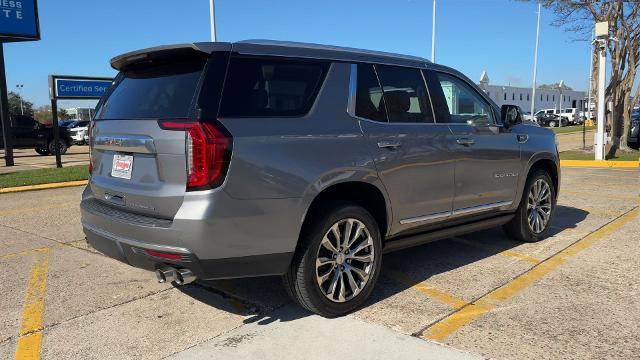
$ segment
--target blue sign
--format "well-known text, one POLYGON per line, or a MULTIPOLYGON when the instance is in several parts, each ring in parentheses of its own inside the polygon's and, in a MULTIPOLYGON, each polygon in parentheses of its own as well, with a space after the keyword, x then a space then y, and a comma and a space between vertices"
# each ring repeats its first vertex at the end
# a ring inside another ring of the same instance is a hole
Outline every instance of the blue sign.
POLYGON ((30 40, 37 40, 40 38, 38 17, 36 0, 0 0, 0 39, 7 41, 30 40))
POLYGON ((113 79, 76 79, 54 78, 55 85, 54 90, 55 90, 54 97, 59 99, 64 98, 68 98, 79 99, 83 98, 90 99, 99 99, 107 90, 111 86, 113 79))

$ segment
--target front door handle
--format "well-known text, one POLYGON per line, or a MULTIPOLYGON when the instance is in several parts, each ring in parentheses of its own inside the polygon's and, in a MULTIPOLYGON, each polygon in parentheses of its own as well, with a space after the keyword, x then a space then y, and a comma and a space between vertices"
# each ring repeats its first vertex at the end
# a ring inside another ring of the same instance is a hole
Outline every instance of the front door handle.
POLYGON ((395 149, 401 146, 402 145, 398 142, 392 141, 381 141, 377 143, 377 144, 379 148, 395 149))
POLYGON ((473 139, 465 138, 459 138, 456 140, 457 144, 465 146, 470 146, 476 143, 475 142, 473 139))

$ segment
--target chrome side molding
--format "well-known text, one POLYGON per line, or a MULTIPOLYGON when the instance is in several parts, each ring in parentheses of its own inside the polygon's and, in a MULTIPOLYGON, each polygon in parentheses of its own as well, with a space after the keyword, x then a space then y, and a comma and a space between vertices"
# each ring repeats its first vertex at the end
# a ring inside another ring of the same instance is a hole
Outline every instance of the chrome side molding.
POLYGON ((512 205, 513 201, 502 201, 504 202, 499 202, 481 205, 472 207, 464 208, 457 209, 453 211, 436 213, 427 215, 403 219, 400 220, 400 224, 404 225, 407 224, 422 222, 427 222, 441 220, 451 217, 454 217, 460 215, 464 215, 482 212, 501 208, 505 208, 512 205))

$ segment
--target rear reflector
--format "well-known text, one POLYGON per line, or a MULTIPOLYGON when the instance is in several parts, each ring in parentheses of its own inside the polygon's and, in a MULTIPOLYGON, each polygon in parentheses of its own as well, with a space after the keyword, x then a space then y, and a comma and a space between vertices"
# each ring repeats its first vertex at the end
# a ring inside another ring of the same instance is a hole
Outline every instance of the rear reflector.
POLYGON ((149 255, 155 257, 167 259, 172 260, 181 260, 182 256, 179 254, 168 253, 145 249, 145 252, 149 255))
POLYGON ((231 142, 230 137, 222 131, 220 127, 210 123, 166 121, 159 121, 160 127, 167 130, 183 130, 186 134, 186 145, 185 149, 187 165, 187 189, 192 190, 201 190, 213 188, 221 184, 224 178, 228 165, 229 154, 231 142))

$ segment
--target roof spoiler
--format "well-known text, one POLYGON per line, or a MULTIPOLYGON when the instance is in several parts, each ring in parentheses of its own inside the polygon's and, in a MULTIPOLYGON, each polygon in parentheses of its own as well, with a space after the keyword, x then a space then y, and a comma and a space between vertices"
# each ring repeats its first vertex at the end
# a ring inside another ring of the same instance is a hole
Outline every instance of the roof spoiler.
POLYGON ((119 71, 123 71, 136 64, 154 62, 165 59, 174 58, 179 58, 202 57, 210 55, 214 51, 231 51, 231 43, 217 43, 205 42, 203 43, 168 45, 148 48, 126 53, 112 58, 110 62, 112 68, 119 71))

